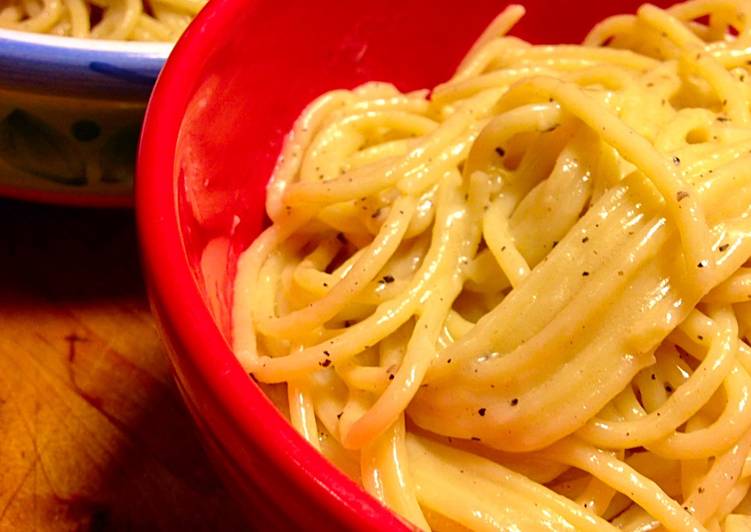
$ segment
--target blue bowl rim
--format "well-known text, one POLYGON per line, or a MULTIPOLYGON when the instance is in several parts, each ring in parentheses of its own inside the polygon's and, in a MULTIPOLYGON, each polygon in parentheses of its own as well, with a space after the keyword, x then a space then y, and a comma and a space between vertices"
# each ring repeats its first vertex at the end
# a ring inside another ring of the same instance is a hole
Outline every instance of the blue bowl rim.
POLYGON ((173 43, 160 43, 86 39, 32 33, 0 28, 0 72, 4 73, 0 81, 0 88, 61 96, 126 100, 146 100, 160 71, 173 47, 173 43))

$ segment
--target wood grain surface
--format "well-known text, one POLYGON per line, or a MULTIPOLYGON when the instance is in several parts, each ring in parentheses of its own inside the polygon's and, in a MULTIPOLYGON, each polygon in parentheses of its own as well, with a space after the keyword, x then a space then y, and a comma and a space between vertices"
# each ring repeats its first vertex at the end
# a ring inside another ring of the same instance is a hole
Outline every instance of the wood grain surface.
POLYGON ((67 209, 0 200, 0 431, 0 530, 242 530, 238 512, 212 471, 198 441, 197 433, 172 381, 169 365, 149 311, 140 273, 132 212, 67 209))

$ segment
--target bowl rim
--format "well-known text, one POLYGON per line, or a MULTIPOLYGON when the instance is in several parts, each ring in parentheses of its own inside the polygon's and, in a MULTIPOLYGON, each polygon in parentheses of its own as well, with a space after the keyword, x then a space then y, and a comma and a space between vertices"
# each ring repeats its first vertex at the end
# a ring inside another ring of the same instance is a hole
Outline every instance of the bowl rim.
POLYGON ((175 43, 167 42, 150 42, 83 38, 44 34, 4 28, 0 28, 0 42, 19 43, 34 45, 39 47, 60 49, 72 52, 78 51, 111 53, 118 52, 156 57, 166 59, 175 43))
POLYGON ((245 441, 251 441, 269 462, 301 492, 306 494, 320 510, 339 519, 338 525, 351 529, 360 529, 376 526, 391 530, 406 530, 414 528, 373 498, 325 459, 299 435, 243 370, 209 314, 190 269, 180 230, 174 163, 178 136, 183 116, 191 95, 187 87, 195 86, 200 76, 208 50, 217 48, 232 31, 233 23, 243 11, 252 12, 260 0, 213 0, 199 14, 178 42, 159 76, 147 107, 137 160, 135 194, 137 222, 143 265, 150 296, 165 330, 172 334, 173 345, 179 345, 184 351, 179 355, 200 372, 205 385, 212 390, 214 399, 245 441))

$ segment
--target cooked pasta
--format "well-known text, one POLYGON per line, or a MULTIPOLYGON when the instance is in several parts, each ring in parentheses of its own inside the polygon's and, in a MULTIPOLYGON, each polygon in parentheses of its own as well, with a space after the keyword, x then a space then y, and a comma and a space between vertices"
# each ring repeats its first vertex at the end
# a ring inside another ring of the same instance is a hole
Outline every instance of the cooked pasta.
POLYGON ((521 6, 508 6, 481 36, 451 79, 432 90, 404 94, 384 82, 330 92, 310 104, 290 132, 267 191, 267 211, 272 223, 239 258, 233 306, 233 347, 243 367, 263 385, 286 386, 290 421, 304 437, 379 500, 423 529, 458 530, 748 530, 751 522, 751 344, 751 2, 744 0, 691 0, 665 10, 646 4, 633 15, 614 16, 596 25, 581 45, 536 46, 506 34, 525 12, 521 6))
POLYGON ((3 0, 0 4, 0 28, 84 38, 149 41, 175 41, 183 32, 192 19, 206 4, 207 0, 3 0))

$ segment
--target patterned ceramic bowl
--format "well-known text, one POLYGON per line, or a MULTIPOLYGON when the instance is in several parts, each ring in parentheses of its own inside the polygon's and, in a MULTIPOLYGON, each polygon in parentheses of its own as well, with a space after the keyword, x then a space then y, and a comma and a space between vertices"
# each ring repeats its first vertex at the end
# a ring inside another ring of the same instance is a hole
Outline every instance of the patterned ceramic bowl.
POLYGON ((171 49, 171 44, 136 43, 77 39, 0 30, 0 195, 46 202, 80 205, 114 206, 131 204, 135 155, 144 110, 153 84, 171 49))

